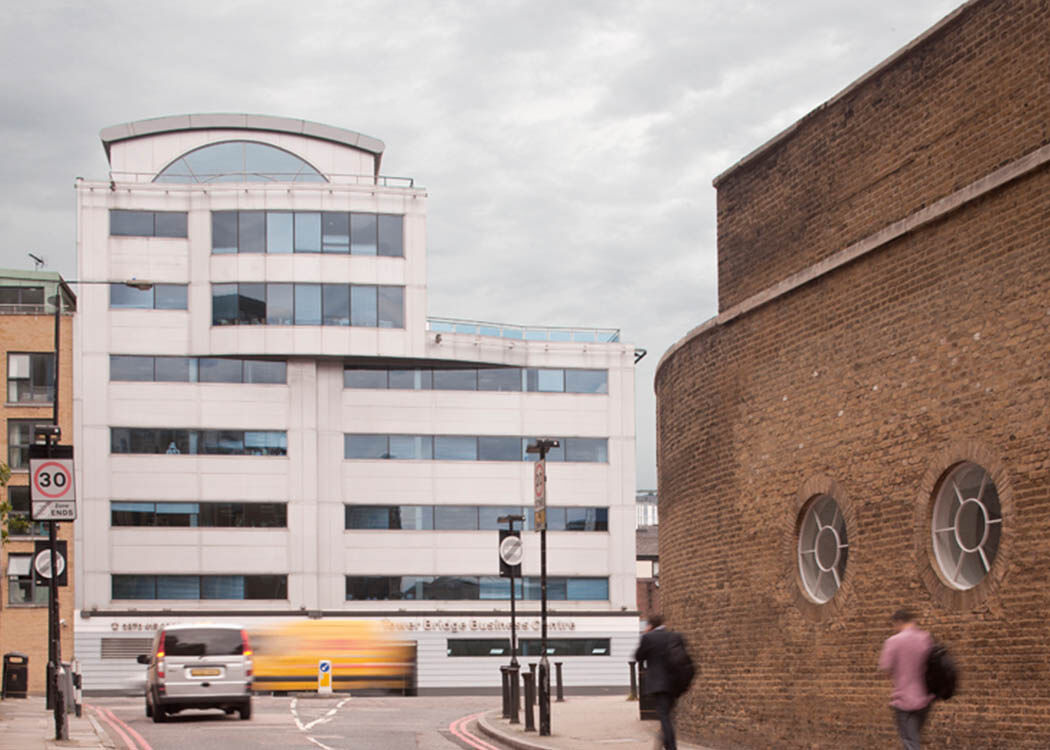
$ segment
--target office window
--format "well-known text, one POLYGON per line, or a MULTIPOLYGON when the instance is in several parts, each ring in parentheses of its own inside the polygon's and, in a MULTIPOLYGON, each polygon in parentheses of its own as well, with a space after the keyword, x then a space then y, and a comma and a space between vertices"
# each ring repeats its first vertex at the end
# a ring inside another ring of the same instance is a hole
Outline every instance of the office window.
POLYGON ((49 594, 47 586, 37 586, 32 568, 33 554, 18 554, 10 553, 8 557, 7 575, 8 579, 8 604, 16 605, 47 606, 49 594))
POLYGON ((379 214, 378 219, 378 255, 390 257, 403 257, 403 215, 397 215, 379 214))
POLYGON ((181 454, 196 455, 207 454, 230 455, 287 456, 286 433, 282 431, 200 430, 156 428, 134 428, 112 427, 111 432, 111 452, 115 454, 160 454, 177 455, 181 454))
POLYGON ((217 211, 212 213, 212 253, 217 254, 229 254, 236 253, 238 248, 238 211, 217 211))
POLYGON ((322 321, 324 325, 331 325, 346 326, 351 324, 350 293, 350 287, 344 284, 323 284, 322 289, 322 321))
POLYGON ((267 285, 266 324, 271 325, 293 325, 295 321, 295 285, 288 283, 272 283, 267 285))
POLYGON ((10 419, 7 422, 8 430, 8 449, 7 464, 13 470, 29 470, 29 447, 34 441, 34 429, 36 425, 51 424, 50 420, 38 420, 10 419))
POLYGON ((287 380, 287 366, 285 361, 250 360, 243 360, 243 382, 254 384, 285 384, 287 380))
POLYGON ((110 219, 110 236, 129 236, 152 237, 187 238, 187 212, 163 212, 111 209, 109 213, 110 219))
POLYGON ((351 530, 434 530, 434 506, 380 506, 346 505, 345 510, 345 529, 351 530))
POLYGON ((114 309, 155 309, 184 310, 188 309, 188 287, 184 284, 155 284, 146 289, 139 289, 123 283, 110 283, 110 307, 114 309))
POLYGON ((294 217, 294 252, 320 252, 322 248, 321 237, 322 222, 320 212, 295 212, 294 217))
POLYGON ((597 369, 565 369, 565 392, 575 393, 608 394, 608 371, 597 369))
POLYGON ((564 370, 558 369, 550 369, 528 368, 525 371, 526 390, 532 392, 564 392, 565 388, 564 381, 564 370))
MULTIPOLYGON (((387 459, 410 458, 442 460, 472 460, 536 461, 538 455, 527 453, 527 448, 536 438, 522 438, 507 436, 404 436, 373 434, 345 434, 344 439, 344 459, 387 459), (411 451, 405 446, 418 445, 411 451)), ((557 448, 552 448, 547 454, 547 461, 568 462, 604 463, 608 461, 607 438, 561 438, 557 448)))
MULTIPOLYGON (((403 287, 332 284, 244 283, 212 284, 212 325, 320 325, 404 328, 403 287)), ((149 300, 145 297, 133 299, 121 291, 118 307, 149 307, 149 300)))
POLYGON ((242 254, 255 253, 264 253, 266 249, 266 220, 264 212, 254 211, 241 211, 238 215, 238 234, 237 251, 242 254))
MULTIPOLYGON (((350 601, 383 600, 474 601, 483 599, 500 600, 510 598, 508 580, 495 576, 461 575, 429 576, 403 575, 399 576, 346 576, 346 599, 350 601)), ((548 600, 608 601, 608 578, 569 578, 557 576, 547 576, 548 600)), ((522 581, 523 600, 540 600, 540 578, 526 576, 522 581)))
POLYGON ((477 438, 472 436, 449 436, 443 435, 434 437, 434 459, 439 460, 477 460, 477 438))
POLYGON ((567 438, 563 441, 565 448, 565 461, 572 462, 587 462, 608 463, 608 442, 606 438, 567 438))
POLYGON ((8 516, 7 527, 11 536, 48 536, 48 523, 44 521, 35 522, 31 520, 31 501, 30 488, 26 486, 16 486, 8 485, 6 489, 9 502, 12 508, 8 516))
POLYGON ((321 284, 294 284, 294 324, 299 325, 322 325, 321 284))
POLYGON ((154 358, 154 379, 158 382, 195 382, 198 377, 198 360, 194 358, 167 356, 159 356, 154 358))
POLYGON ((433 371, 433 390, 476 390, 478 370, 474 369, 438 369, 433 371))
POLYGON ((440 505, 434 507, 434 529, 439 530, 478 530, 478 506, 452 506, 440 505))
POLYGON ((243 361, 237 359, 215 358, 200 358, 198 368, 200 383, 240 383, 243 379, 243 361))
MULTIPOLYGON (((510 656, 510 638, 448 638, 447 643, 447 655, 451 657, 510 656)), ((609 656, 611 642, 610 638, 547 638, 547 657, 584 656, 609 656)), ((534 638, 518 638, 518 656, 529 657, 537 657, 542 655, 542 640, 534 638)))
POLYGON ((111 598, 115 600, 204 599, 287 600, 287 575, 144 575, 112 574, 111 579, 111 598))
POLYGON ((358 389, 387 389, 387 371, 375 369, 358 369, 346 368, 344 371, 344 387, 358 389))
POLYGON ((430 390, 432 387, 432 370, 411 369, 409 370, 390 370, 388 376, 388 388, 393 389, 416 390, 430 390))
MULTIPOLYGON (((522 515, 526 519, 516 527, 528 531, 534 528, 532 506, 526 506, 468 505, 440 506, 410 505, 406 506, 371 505, 346 505, 345 510, 345 529, 350 530, 495 530, 507 528, 507 523, 500 523, 497 519, 510 515, 522 515)), ((548 531, 608 531, 608 507, 572 507, 548 506, 548 531)))
POLYGON ((212 326, 235 325, 238 320, 238 286, 235 282, 225 284, 212 284, 212 326))
POLYGON ((350 302, 351 309, 350 311, 351 325, 366 327, 376 327, 378 322, 377 311, 377 288, 373 286, 351 285, 350 302))
POLYGON ((266 212, 266 253, 281 254, 292 253, 294 248, 294 231, 293 214, 289 212, 266 212))
POLYGON ((250 325, 265 324, 267 319, 266 308, 266 285, 262 283, 242 283, 238 283, 238 308, 237 323, 243 325, 250 325))
POLYGON ((286 384, 286 363, 282 361, 260 360, 245 360, 234 358, 195 358, 166 356, 110 355, 110 381, 167 382, 246 383, 261 384, 286 384))
POLYGON ((520 392, 522 388, 522 372, 520 368, 483 368, 478 370, 478 390, 487 391, 497 391, 520 392))
POLYGON ((350 215, 350 252, 355 255, 377 255, 377 216, 373 214, 359 213, 355 212, 350 215))
POLYGON ((404 302, 404 288, 400 286, 377 286, 378 294, 378 328, 405 328, 404 302))
POLYGON ((44 302, 44 292, 43 287, 0 286, 0 311, 7 312, 43 312, 44 302))
POLYGON ((167 502, 111 501, 111 525, 115 527, 129 526, 138 527, 207 527, 230 528, 287 528, 287 503, 201 502, 167 502))
POLYGON ((478 440, 478 460, 489 461, 520 461, 520 438, 513 437, 480 436, 478 440))
POLYGON ((8 386, 7 401, 13 403, 48 403, 53 401, 55 382, 54 353, 9 353, 7 362, 8 386))
POLYGON ((350 252, 350 218, 348 213, 325 212, 322 217, 322 226, 323 230, 322 241, 322 253, 336 253, 345 254, 350 252))

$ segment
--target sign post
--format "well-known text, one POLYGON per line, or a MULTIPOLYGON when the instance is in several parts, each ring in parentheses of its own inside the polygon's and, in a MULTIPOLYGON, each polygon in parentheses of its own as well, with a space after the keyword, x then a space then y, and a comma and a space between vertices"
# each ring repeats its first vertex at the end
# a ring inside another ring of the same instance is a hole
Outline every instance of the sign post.
POLYGON ((538 694, 539 736, 551 736, 550 715, 550 667, 548 658, 547 617, 546 510, 546 455, 549 450, 560 446, 559 441, 554 439, 538 439, 526 447, 526 453, 535 453, 539 455, 534 472, 534 496, 536 527, 540 532, 541 558, 540 584, 541 590, 541 656, 539 665, 537 690, 538 694))
POLYGON ((520 577, 523 554, 523 547, 520 534, 514 527, 515 522, 524 522, 524 515, 508 515, 497 518, 499 523, 508 523, 508 529, 499 530, 499 550, 500 576, 510 578, 510 594, 511 660, 508 668, 510 682, 507 696, 510 709, 508 719, 511 724, 519 723, 518 715, 519 701, 518 684, 519 664, 517 657, 515 590, 515 577, 520 577))
POLYGON ((318 694, 329 694, 333 693, 332 674, 331 660, 320 660, 318 664, 318 686, 317 690, 318 694))

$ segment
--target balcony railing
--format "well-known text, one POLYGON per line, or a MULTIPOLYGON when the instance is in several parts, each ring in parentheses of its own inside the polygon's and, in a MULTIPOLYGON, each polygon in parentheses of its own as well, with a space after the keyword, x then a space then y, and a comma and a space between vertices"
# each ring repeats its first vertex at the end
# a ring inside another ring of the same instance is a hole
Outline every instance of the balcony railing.
POLYGON ((499 338, 532 341, 595 343, 618 343, 620 339, 620 329, 565 327, 523 326, 446 318, 429 317, 427 321, 428 331, 479 335, 499 338))

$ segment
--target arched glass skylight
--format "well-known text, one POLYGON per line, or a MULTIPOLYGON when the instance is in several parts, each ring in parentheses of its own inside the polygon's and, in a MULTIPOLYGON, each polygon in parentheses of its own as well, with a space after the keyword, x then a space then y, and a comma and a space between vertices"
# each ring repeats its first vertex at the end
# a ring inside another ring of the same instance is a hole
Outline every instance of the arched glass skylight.
POLYGON ((205 146, 189 152, 175 160, 157 175, 154 182, 181 183, 252 182, 326 182, 325 178, 313 167, 297 156, 271 145, 248 141, 229 141, 205 146))

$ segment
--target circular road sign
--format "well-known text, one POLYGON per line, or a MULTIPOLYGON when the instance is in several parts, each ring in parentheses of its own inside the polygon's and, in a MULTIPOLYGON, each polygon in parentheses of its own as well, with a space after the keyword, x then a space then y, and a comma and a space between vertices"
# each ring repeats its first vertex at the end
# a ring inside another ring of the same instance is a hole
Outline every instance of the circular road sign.
MULTIPOLYGON (((34 567, 41 577, 50 579, 52 575, 51 557, 50 550, 43 550, 36 555, 34 562, 34 567)), ((65 568, 65 559, 59 551, 55 549, 55 554, 57 574, 60 578, 65 568)))
POLYGON ((32 462, 31 481, 31 491, 34 499, 43 500, 69 500, 74 498, 73 487, 72 460, 58 459, 49 459, 32 462))
POLYGON ((506 536, 500 544, 499 553, 501 558, 507 565, 516 566, 521 563, 523 556, 523 546, 520 538, 516 536, 506 536))

